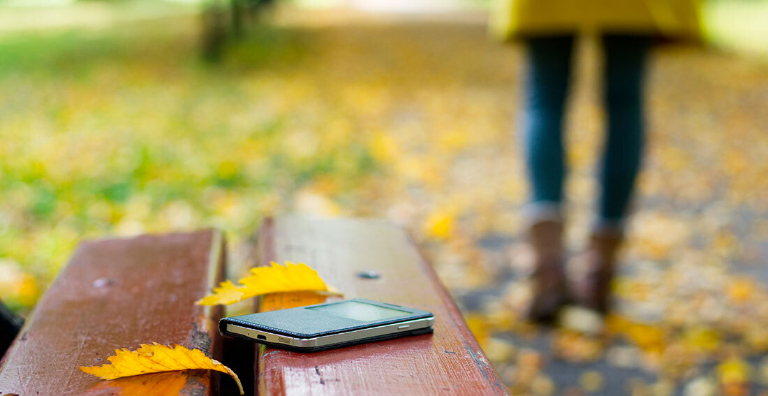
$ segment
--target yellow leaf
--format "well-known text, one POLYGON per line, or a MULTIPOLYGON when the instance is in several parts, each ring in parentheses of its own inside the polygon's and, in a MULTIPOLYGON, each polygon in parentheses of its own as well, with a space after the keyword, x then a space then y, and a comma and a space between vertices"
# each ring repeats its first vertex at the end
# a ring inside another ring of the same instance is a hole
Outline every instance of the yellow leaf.
POLYGON ((697 351, 713 352, 718 348, 720 341, 720 337, 719 333, 711 329, 696 326, 685 330, 682 335, 682 340, 685 345, 697 351))
POLYGON ((112 363, 100 366, 80 367, 82 371, 96 376, 102 379, 109 380, 145 374, 173 371, 206 369, 218 371, 230 375, 236 382, 240 390, 240 395, 244 394, 241 382, 236 374, 230 369, 219 362, 206 356, 202 351, 195 349, 191 350, 177 344, 172 348, 161 344, 153 343, 152 345, 144 344, 136 351, 130 351, 126 349, 115 350, 115 354, 107 359, 112 363))
POLYGON ((205 297, 196 303, 202 305, 231 304, 243 300, 243 286, 236 286, 230 281, 228 280, 221 283, 220 286, 213 289, 214 294, 205 297))
POLYGON ((107 394, 114 396, 157 396, 178 395, 182 394, 184 388, 190 379, 196 379, 194 372, 174 371, 170 372, 157 373, 121 378, 109 381, 103 381, 96 384, 82 395, 85 396, 98 396, 107 394))
POLYGON ((396 141, 389 135, 382 132, 377 132, 370 143, 370 151, 372 155, 378 162, 385 163, 391 162, 393 158, 395 158, 399 150, 396 141))
POLYGON ((736 383, 745 383, 749 381, 750 377, 751 368, 747 362, 741 359, 734 357, 732 357, 721 363, 716 370, 721 383, 725 384, 736 383))
POLYGON ((456 211, 452 209, 441 211, 437 211, 433 213, 426 219, 424 227, 425 228, 425 232, 429 237, 440 240, 446 239, 453 235, 456 227, 456 211))
POLYGON ((254 296, 272 293, 307 291, 314 292, 325 292, 338 295, 334 288, 327 286, 315 270, 302 263, 296 264, 287 261, 284 266, 272 262, 270 267, 256 267, 251 269, 251 275, 240 280, 237 286, 228 281, 223 282, 220 286, 214 289, 214 293, 200 300, 195 304, 204 305, 231 304, 254 296))
POLYGON ((755 294, 757 288, 755 284, 751 279, 745 278, 736 278, 727 288, 727 292, 728 298, 732 301, 736 303, 744 303, 750 300, 755 294))
POLYGON ((292 308, 323 303, 326 302, 329 296, 314 292, 287 292, 283 293, 272 293, 264 295, 260 303, 260 308, 261 312, 265 312, 292 308))
POLYGON ((475 314, 468 314, 465 318, 468 327, 475 337, 480 345, 484 345, 489 337, 488 325, 481 315, 475 314))

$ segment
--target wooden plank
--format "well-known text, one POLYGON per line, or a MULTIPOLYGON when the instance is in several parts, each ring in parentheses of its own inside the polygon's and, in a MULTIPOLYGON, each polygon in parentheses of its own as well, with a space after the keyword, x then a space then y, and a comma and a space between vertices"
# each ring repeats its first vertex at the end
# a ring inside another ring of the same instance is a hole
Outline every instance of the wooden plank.
MULTIPOLYGON (((315 220, 297 217, 284 217, 266 221, 259 233, 260 264, 289 261, 304 262, 316 269, 327 282, 345 293, 346 298, 360 297, 432 311, 436 318, 434 334, 409 337, 315 353, 299 353, 261 347, 258 354, 258 365, 255 382, 260 395, 300 395, 445 394, 475 395, 484 394, 509 394, 466 325, 461 314, 431 268, 407 234, 400 228, 379 220, 315 220), (377 279, 362 279, 356 274, 369 270, 378 272, 382 276, 377 279)), ((320 302, 310 294, 265 295, 261 303, 261 310, 267 310, 320 302)))
POLYGON ((218 376, 208 371, 180 372, 169 374, 152 374, 111 381, 104 381, 80 371, 78 366, 104 365, 117 348, 137 349, 141 343, 179 344, 191 348, 197 348, 216 358, 220 353, 217 325, 223 309, 193 305, 195 301, 203 296, 224 277, 225 252, 223 235, 214 229, 200 232, 89 241, 80 244, 71 260, 39 302, 20 334, 0 365, 0 396, 12 393, 23 395, 122 395, 157 394, 216 395, 218 391, 218 376))

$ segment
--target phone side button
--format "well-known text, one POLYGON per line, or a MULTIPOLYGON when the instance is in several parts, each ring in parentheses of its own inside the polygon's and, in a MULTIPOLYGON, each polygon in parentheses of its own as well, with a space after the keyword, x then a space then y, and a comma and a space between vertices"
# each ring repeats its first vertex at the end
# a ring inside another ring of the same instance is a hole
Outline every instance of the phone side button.
POLYGON ((399 329, 405 329, 410 327, 410 325, 402 325, 397 327, 399 329))

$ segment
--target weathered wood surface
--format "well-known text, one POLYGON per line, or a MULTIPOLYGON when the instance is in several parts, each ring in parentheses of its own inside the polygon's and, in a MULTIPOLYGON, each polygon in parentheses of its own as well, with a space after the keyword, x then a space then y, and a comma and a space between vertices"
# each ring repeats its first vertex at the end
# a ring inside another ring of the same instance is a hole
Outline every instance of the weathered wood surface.
MULTIPOLYGON (((360 297, 432 311, 436 317, 434 334, 415 336, 314 353, 298 353, 264 347, 260 348, 255 382, 259 395, 369 395, 373 394, 416 395, 456 394, 461 395, 509 394, 466 325, 461 314, 431 268, 407 234, 400 228, 380 220, 317 220, 295 217, 285 217, 266 221, 259 233, 259 260, 261 265, 286 261, 304 262, 316 269, 327 282, 345 293, 345 298, 360 297), (378 279, 364 279, 357 276, 360 271, 374 270, 382 276, 378 279)), ((261 301, 261 310, 321 302, 310 294, 267 295, 261 301)))
POLYGON ((192 233, 90 241, 81 244, 70 261, 38 304, 19 336, 0 364, 0 396, 12 393, 24 396, 55 395, 216 395, 218 391, 218 376, 206 371, 151 374, 105 382, 81 371, 78 367, 107 364, 107 358, 118 348, 136 349, 143 343, 178 344, 202 350, 215 358, 220 354, 220 339, 217 328, 222 309, 197 306, 193 303, 204 295, 224 276, 225 254, 223 235, 214 229, 192 233))

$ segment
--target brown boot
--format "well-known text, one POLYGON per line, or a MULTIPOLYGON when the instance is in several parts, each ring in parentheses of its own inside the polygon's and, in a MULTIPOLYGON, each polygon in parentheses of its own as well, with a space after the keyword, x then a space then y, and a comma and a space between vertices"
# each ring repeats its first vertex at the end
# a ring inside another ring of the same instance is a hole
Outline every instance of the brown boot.
POLYGON ((534 250, 533 295, 527 314, 531 321, 548 322, 555 320, 561 306, 565 304, 567 295, 566 288, 567 284, 565 275, 563 257, 563 226, 561 222, 548 220, 535 223, 530 227, 530 242, 534 250))
POLYGON ((586 253, 583 271, 579 275, 572 287, 573 298, 575 303, 580 306, 604 315, 608 312, 610 306, 611 292, 611 282, 613 278, 617 255, 624 238, 622 232, 615 230, 602 232, 596 232, 592 234, 589 247, 586 253))

